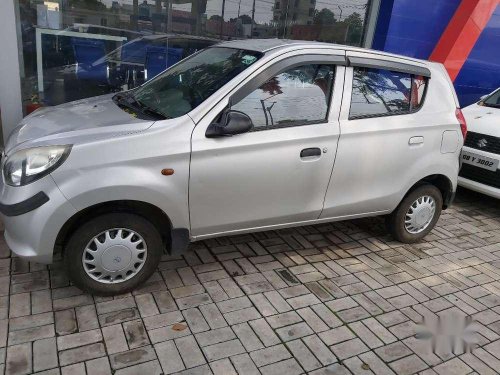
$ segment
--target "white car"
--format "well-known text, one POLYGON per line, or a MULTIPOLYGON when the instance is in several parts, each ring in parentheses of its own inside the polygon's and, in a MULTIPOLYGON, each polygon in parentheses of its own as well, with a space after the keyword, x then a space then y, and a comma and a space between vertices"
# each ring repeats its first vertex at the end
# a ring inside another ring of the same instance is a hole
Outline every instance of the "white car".
POLYGON ((5 235, 8 245, 16 254, 32 261, 51 263, 54 249, 62 251, 68 273, 75 285, 99 295, 125 293, 147 279, 155 270, 164 251, 178 256, 193 241, 222 236, 371 216, 384 215, 393 238, 406 243, 418 241, 432 230, 441 213, 450 203, 456 190, 460 155, 466 126, 450 78, 441 64, 345 46, 310 42, 271 40, 250 40, 221 43, 188 57, 134 90, 38 110, 24 119, 8 140, 3 161, 3 178, 0 184, 0 217, 5 224, 5 235))
POLYGON ((462 165, 459 176, 459 185, 472 190, 500 199, 500 88, 491 94, 484 97, 478 102, 463 109, 463 113, 466 119, 468 126, 468 131, 462 153, 462 165))

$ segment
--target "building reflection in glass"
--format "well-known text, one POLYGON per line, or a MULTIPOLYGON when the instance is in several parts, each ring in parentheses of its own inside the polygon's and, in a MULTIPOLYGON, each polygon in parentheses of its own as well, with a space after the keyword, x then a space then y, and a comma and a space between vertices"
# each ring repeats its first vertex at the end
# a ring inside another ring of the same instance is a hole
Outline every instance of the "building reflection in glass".
POLYGON ((363 36, 365 16, 369 5, 369 0, 49 0, 16 0, 19 7, 20 36, 22 40, 22 90, 26 108, 34 108, 38 105, 54 105, 73 100, 135 87, 188 55, 219 41, 242 38, 276 38, 312 40, 354 45, 361 45, 363 36))

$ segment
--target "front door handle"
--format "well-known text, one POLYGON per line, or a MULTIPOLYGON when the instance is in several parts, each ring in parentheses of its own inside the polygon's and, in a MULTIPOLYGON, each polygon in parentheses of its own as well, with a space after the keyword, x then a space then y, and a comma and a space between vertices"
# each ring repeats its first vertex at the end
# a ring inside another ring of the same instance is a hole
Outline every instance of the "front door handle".
POLYGON ((301 158, 314 157, 321 156, 321 149, 319 148, 306 148, 301 151, 300 156, 301 158))
POLYGON ((409 139, 409 145, 416 145, 424 143, 424 137, 422 136, 414 136, 409 139))

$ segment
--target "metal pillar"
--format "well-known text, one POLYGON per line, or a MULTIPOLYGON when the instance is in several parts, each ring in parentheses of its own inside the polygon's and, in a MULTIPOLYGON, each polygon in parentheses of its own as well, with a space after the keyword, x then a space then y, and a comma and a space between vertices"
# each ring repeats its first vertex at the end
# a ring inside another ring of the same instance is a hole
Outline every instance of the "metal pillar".
POLYGON ((22 59, 22 44, 18 38, 18 34, 17 29, 20 25, 18 12, 16 10, 18 5, 16 0, 2 0, 0 3, 0 20, 2 35, 2 52, 0 56, 0 103, 1 119, 3 139, 6 140, 8 136, 16 125, 20 122, 23 116, 22 107, 21 82, 20 59, 22 59))

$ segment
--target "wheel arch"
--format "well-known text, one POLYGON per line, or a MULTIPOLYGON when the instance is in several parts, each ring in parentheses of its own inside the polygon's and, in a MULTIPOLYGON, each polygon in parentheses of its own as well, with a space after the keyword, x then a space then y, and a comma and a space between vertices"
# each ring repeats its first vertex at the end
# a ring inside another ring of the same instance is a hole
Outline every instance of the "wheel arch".
POLYGON ((451 204, 454 198, 455 193, 453 189, 453 185, 450 179, 446 176, 442 174, 433 174, 425 177, 416 182, 407 192, 401 201, 407 197, 411 192, 420 186, 425 184, 429 184, 433 185, 439 189, 442 195, 443 199, 443 209, 447 209, 451 204))
POLYGON ((85 222, 99 216, 109 213, 131 213, 141 216, 152 223, 161 235, 166 251, 171 252, 172 237, 174 230, 170 219, 167 214, 155 205, 141 201, 131 200, 116 200, 99 203, 85 208, 79 211, 66 221, 60 230, 56 238, 55 245, 56 252, 64 253, 64 249, 72 233, 81 225, 85 222))

